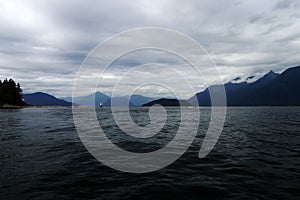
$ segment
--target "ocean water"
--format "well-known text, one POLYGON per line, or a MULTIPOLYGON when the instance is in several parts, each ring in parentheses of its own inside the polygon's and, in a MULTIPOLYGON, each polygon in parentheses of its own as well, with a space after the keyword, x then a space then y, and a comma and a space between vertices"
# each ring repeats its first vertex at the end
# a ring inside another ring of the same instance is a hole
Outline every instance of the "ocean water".
MULTIPOLYGON (((197 136, 188 150, 175 162, 160 170, 143 174, 136 174, 121 172, 110 168, 97 161, 86 149, 80 140, 75 128, 71 108, 29 108, 13 110, 0 110, 0 169, 1 173, 0 186, 0 199, 105 199, 299 199, 300 195, 300 107, 228 107, 226 121, 220 138, 213 150, 209 155, 202 159, 198 159, 198 153, 210 119, 210 108, 201 108, 201 119, 197 136)), ((111 140, 117 145, 129 151, 138 152, 149 152, 163 147, 174 137, 180 121, 180 113, 178 108, 167 108, 168 117, 166 124, 161 132, 153 138, 142 140, 136 140, 123 134, 114 122, 108 109, 101 109, 97 110, 99 122, 111 140)), ((142 126, 150 123, 146 108, 136 108, 131 111, 131 115, 134 121, 142 126)), ((92 112, 87 109, 83 112, 92 112)))

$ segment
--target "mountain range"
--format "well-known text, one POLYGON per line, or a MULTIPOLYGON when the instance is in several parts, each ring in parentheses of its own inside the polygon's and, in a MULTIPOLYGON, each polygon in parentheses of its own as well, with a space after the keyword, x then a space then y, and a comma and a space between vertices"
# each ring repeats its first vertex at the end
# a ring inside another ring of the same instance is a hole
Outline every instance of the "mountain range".
MULTIPOLYGON (((286 70, 280 74, 275 73, 271 71, 261 78, 254 82, 250 83, 246 82, 236 83, 229 82, 224 85, 226 93, 228 106, 279 106, 300 105, 300 66, 296 66, 298 67, 293 67, 286 70)), ((222 85, 214 85, 201 92, 198 93, 189 99, 188 101, 195 105, 195 101, 200 106, 210 106, 211 104, 209 92, 209 89, 217 93, 221 89, 222 85)))
POLYGON ((135 94, 131 95, 130 98, 126 96, 116 97, 112 98, 102 93, 98 92, 85 96, 73 97, 75 98, 69 97, 62 98, 60 99, 58 98, 49 94, 41 92, 35 92, 37 93, 27 94, 23 94, 22 98, 23 98, 25 102, 29 105, 40 106, 70 106, 74 105, 87 106, 99 106, 101 102, 101 104, 106 107, 110 107, 112 101, 114 106, 127 106, 127 105, 129 101, 129 106, 141 106, 144 104, 157 99, 157 98, 146 97, 141 95, 135 94), (95 102, 94 100, 95 97, 95 102))
POLYGON ((157 99, 159 98, 153 98, 140 95, 136 94, 131 95, 130 97, 126 96, 114 97, 112 98, 100 92, 96 92, 95 94, 91 94, 86 96, 74 97, 72 101, 72 97, 70 97, 62 98, 62 100, 68 101, 78 105, 87 106, 99 106, 101 102, 101 104, 106 107, 110 107, 112 101, 114 106, 127 106, 127 105, 129 101, 129 106, 141 106, 144 104, 157 99))
POLYGON ((104 105, 102 106, 107 106, 106 103, 110 98, 110 97, 102 93, 98 92, 96 92, 96 93, 84 96, 74 97, 70 97, 60 98, 63 100, 74 103, 75 104, 83 106, 99 106, 101 102, 104 105))
MULTIPOLYGON (((240 83, 241 78, 237 76, 233 81, 223 84, 226 92, 227 102, 227 106, 286 106, 293 105, 297 106, 300 105, 300 66, 293 67, 286 70, 280 74, 271 71, 258 80, 250 83, 246 81, 240 83)), ((79 105, 86 106, 99 106, 101 104, 106 107, 110 107, 113 100, 114 106, 127 106, 128 102, 130 106, 150 106, 156 104, 160 104, 166 106, 178 106, 179 102, 184 105, 207 106, 211 106, 211 101, 209 91, 213 91, 217 93, 222 89, 222 85, 212 85, 203 91, 198 93, 186 100, 169 99, 161 98, 163 99, 147 97, 136 94, 129 96, 114 97, 112 98, 105 94, 98 92, 85 96, 73 97, 67 97, 59 99, 51 95, 45 93, 39 92, 31 94, 24 94, 23 98, 27 104, 33 105, 64 106, 79 105)), ((247 78, 247 80, 253 79, 253 76, 247 78)))

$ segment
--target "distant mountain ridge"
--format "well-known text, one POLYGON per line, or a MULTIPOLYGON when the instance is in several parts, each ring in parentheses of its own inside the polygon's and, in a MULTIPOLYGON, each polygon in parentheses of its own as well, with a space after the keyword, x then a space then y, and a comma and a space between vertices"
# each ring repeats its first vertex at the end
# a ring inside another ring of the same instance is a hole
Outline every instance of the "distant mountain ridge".
POLYGON ((23 94, 23 98, 27 104, 37 106, 72 106, 72 104, 78 106, 76 105, 83 106, 99 106, 101 102, 101 104, 106 107, 110 107, 113 100, 113 106, 128 106, 127 104, 129 103, 129 106, 141 106, 145 103, 149 102, 158 98, 145 97, 145 96, 135 94, 129 97, 125 96, 117 97, 112 98, 102 93, 98 92, 85 96, 73 97, 75 98, 70 97, 60 98, 60 99, 52 95, 42 92, 35 92, 37 93, 27 94, 23 94))
MULTIPOLYGON (((233 83, 229 82, 224 85, 226 93, 228 106, 279 106, 300 105, 300 66, 296 66, 298 67, 293 67, 286 70, 281 74, 278 74, 271 71, 261 78, 256 81, 252 83, 243 82, 241 83, 233 83)), ((198 93, 188 100, 194 105, 205 106, 210 106, 211 104, 209 92, 208 88, 202 92, 198 93)), ((217 92, 223 86, 219 85, 214 85, 209 87, 212 91, 217 92)))
POLYGON ((37 93, 27 94, 23 94, 23 96, 22 96, 24 100, 28 105, 41 106, 72 106, 72 103, 59 99, 54 96, 50 95, 46 93, 40 92, 35 92, 37 93))
POLYGON ((106 107, 110 107, 112 101, 114 106, 128 106, 127 104, 129 103, 129 106, 142 106, 142 105, 158 98, 147 97, 142 95, 136 94, 131 95, 130 97, 126 96, 114 97, 112 98, 107 95, 100 92, 96 92, 96 93, 84 96, 74 97, 75 98, 70 97, 60 98, 63 100, 72 102, 78 105, 85 106, 99 106, 101 102, 101 104, 106 107))
POLYGON ((69 101, 75 104, 83 106, 99 106, 101 102, 106 107, 105 102, 107 102, 110 97, 102 93, 98 92, 96 92, 96 93, 84 96, 73 97, 60 98, 63 100, 69 101))

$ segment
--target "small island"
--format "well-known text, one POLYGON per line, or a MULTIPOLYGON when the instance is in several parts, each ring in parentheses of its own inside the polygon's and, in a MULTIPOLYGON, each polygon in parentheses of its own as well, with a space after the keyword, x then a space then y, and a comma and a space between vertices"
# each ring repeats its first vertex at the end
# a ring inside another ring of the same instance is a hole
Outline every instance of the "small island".
POLYGON ((178 106, 192 106, 189 102, 185 100, 170 99, 164 98, 163 98, 149 102, 145 104, 142 105, 145 107, 147 107, 152 106, 156 104, 163 106, 173 106, 171 107, 178 106))

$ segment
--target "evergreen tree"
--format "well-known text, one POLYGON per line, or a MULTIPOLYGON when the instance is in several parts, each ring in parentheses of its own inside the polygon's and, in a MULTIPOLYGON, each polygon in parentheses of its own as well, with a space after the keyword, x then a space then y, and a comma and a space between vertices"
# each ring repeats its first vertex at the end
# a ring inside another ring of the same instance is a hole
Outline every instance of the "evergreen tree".
POLYGON ((24 101, 22 99, 22 91, 21 87, 19 83, 18 82, 17 85, 13 79, 9 79, 9 80, 6 79, 2 81, 0 79, 0 106, 7 104, 17 106, 21 106, 26 105, 24 101))

